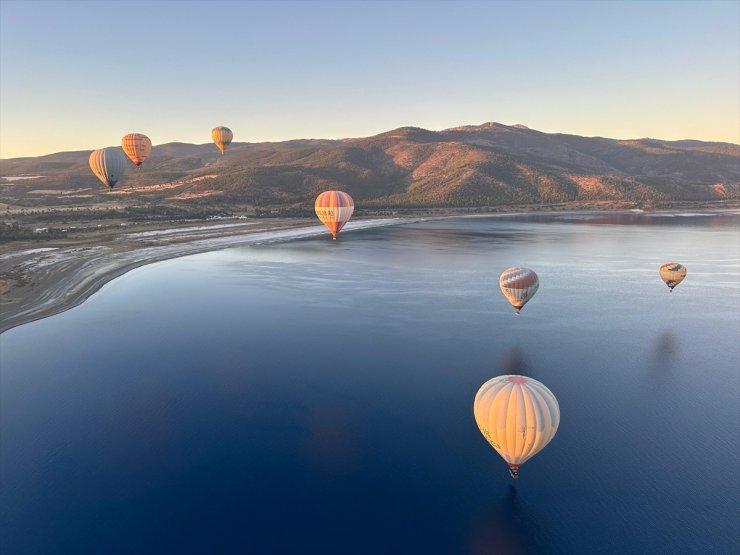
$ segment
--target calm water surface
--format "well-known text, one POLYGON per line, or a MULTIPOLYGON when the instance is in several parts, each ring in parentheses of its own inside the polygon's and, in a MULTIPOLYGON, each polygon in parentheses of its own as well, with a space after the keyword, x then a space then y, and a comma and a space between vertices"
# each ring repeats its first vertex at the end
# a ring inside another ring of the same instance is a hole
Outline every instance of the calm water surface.
POLYGON ((10 553, 343 553, 455 554, 462 553, 737 553, 740 548, 738 526, 740 434, 740 221, 736 214, 671 216, 570 214, 557 217, 462 218, 348 233, 335 242, 326 237, 205 253, 142 267, 110 283, 80 307, 0 334, 0 552, 10 553), (552 443, 522 467, 520 480, 513 482, 503 461, 479 434, 471 410, 476 391, 487 379, 502 373, 522 373, 545 383, 559 399, 562 425, 552 443), (498 275, 512 264, 535 268, 542 282, 538 293, 518 318, 498 290, 498 275), (658 277, 658 266, 672 260, 688 266, 688 278, 671 294, 658 277))

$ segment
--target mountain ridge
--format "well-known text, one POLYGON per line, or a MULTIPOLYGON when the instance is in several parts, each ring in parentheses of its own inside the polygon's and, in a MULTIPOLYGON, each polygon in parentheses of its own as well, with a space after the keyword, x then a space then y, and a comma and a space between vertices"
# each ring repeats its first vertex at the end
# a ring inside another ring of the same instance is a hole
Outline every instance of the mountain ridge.
POLYGON ((668 201, 708 201, 737 200, 740 183, 740 145, 691 139, 672 141, 651 138, 615 139, 543 132, 523 126, 489 122, 479 125, 466 125, 435 131, 407 125, 368 137, 337 139, 297 139, 279 142, 233 143, 223 156, 214 145, 174 142, 156 145, 141 169, 129 168, 119 187, 108 193, 86 167, 89 151, 68 151, 41 156, 0 160, 0 176, 40 175, 45 177, 1 184, 0 203, 31 207, 42 195, 44 203, 103 202, 111 197, 133 197, 146 202, 236 203, 257 206, 309 206, 320 191, 334 188, 348 191, 359 206, 472 207, 529 203, 542 204, 584 201, 632 201, 648 205, 668 201))

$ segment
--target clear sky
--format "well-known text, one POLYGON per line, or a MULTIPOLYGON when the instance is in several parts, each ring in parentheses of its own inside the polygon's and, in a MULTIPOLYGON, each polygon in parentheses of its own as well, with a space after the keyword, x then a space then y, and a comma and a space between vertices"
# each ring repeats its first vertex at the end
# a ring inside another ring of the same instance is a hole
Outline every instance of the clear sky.
POLYGON ((276 141, 297 138, 333 138, 367 136, 408 124, 433 129, 493 121, 523 124, 539 130, 621 138, 688 138, 740 142, 740 1, 708 2, 559 2, 331 1, 327 2, 71 1, 0 0, 0 157, 32 156, 67 150, 88 150, 118 144, 125 132, 145 132, 155 145, 172 141, 203 143, 210 141, 210 129, 218 124, 232 127, 236 141, 276 141))

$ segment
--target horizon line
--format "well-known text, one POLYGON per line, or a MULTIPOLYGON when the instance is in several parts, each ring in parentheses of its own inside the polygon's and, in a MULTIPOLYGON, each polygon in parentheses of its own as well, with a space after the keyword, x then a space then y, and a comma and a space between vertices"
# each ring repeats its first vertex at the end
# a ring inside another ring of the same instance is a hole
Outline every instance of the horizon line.
MULTIPOLYGON (((718 140, 697 139, 688 137, 680 138, 639 137, 625 138, 609 137, 601 135, 579 135, 574 133, 543 131, 519 123, 507 124, 495 121, 487 121, 480 124, 464 124, 437 130, 411 125, 404 125, 371 135, 338 137, 307 137, 276 140, 232 141, 231 145, 241 145, 276 144, 297 141, 332 141, 337 142, 372 138, 385 134, 406 129, 414 129, 436 133, 462 130, 466 128, 478 128, 495 125, 520 130, 530 131, 547 135, 565 135, 585 138, 613 140, 618 142, 651 140, 655 141, 668 142, 694 141, 706 143, 725 144, 740 147, 740 143, 718 140)), ((28 158, 36 158, 61 154, 84 152, 92 152, 99 149, 120 147, 120 145, 108 145, 97 148, 66 150, 62 150, 35 155, 5 157, 0 155, 0 161, 14 160, 28 158)), ((173 144, 181 144, 197 146, 207 146, 212 142, 195 143, 174 140, 161 143, 153 144, 152 147, 163 146, 173 144)))

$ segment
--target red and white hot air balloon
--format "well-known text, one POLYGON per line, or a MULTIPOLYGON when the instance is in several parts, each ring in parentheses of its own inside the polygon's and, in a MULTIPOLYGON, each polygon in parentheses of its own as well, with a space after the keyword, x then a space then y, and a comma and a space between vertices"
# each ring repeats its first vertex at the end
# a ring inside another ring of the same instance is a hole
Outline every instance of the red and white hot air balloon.
POLYGON ((512 267, 507 269, 501 274, 499 282, 502 293, 516 309, 516 315, 520 314, 522 307, 532 298, 539 288, 539 280, 537 274, 531 269, 519 267, 512 267))
POLYGON ((121 145, 123 151, 138 168, 150 154, 152 147, 151 140, 145 135, 138 133, 129 133, 122 138, 121 145))
POLYGON ((339 232, 349 220, 354 210, 354 203, 352 198, 347 193, 340 191, 327 191, 322 193, 316 198, 315 205, 315 210, 318 217, 330 231, 335 240, 339 232))

